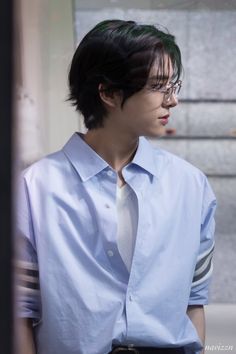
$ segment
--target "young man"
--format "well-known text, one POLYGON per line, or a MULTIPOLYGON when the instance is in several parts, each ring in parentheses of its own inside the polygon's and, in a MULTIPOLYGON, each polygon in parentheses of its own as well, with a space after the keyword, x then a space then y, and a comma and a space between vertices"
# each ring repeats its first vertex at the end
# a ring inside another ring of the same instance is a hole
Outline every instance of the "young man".
POLYGON ((34 164, 23 173, 18 222, 18 235, 22 243, 20 250, 19 271, 20 301, 22 321, 22 346, 24 354, 35 353, 32 329, 33 324, 38 354, 173 353, 200 353, 204 342, 204 306, 208 300, 208 288, 212 270, 215 198, 204 174, 185 161, 165 151, 153 148, 144 137, 158 137, 161 128, 168 123, 170 112, 178 103, 177 95, 181 85, 181 54, 172 35, 164 33, 153 26, 139 25, 131 21, 111 20, 100 23, 85 36, 74 54, 69 75, 70 99, 83 116, 88 132, 84 134, 75 133, 61 151, 55 153, 34 164))

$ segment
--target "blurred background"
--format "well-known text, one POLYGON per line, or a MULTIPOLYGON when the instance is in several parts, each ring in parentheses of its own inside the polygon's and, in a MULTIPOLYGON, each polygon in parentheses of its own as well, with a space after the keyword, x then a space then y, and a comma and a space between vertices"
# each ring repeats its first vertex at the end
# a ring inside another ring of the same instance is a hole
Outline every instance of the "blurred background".
POLYGON ((17 168, 22 169, 46 154, 61 148, 73 132, 84 130, 82 120, 65 101, 67 97, 67 75, 70 62, 75 48, 86 32, 103 19, 116 18, 160 25, 174 34, 182 52, 184 69, 183 85, 181 93, 179 106, 173 111, 169 125, 162 138, 152 140, 152 144, 166 149, 186 159, 202 170, 208 177, 218 200, 218 209, 216 215, 216 248, 214 262, 215 268, 210 297, 211 303, 206 309, 208 327, 206 352, 216 353, 222 350, 226 352, 236 353, 236 210, 236 25, 236 0, 169 0, 163 1, 151 0, 51 0, 19 0, 16 5, 16 38, 15 43, 16 87, 16 118, 18 160, 17 168))

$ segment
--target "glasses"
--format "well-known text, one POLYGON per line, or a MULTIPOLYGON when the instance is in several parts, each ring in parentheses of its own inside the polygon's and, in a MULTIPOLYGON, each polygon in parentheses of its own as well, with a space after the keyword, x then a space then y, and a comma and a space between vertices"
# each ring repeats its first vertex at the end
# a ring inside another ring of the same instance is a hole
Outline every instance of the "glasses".
POLYGON ((170 83, 168 86, 161 88, 157 85, 151 85, 150 89, 151 91, 155 91, 159 92, 164 93, 164 99, 167 103, 171 98, 173 94, 174 95, 176 99, 178 97, 180 90, 182 86, 182 82, 183 81, 179 80, 175 83, 170 83))

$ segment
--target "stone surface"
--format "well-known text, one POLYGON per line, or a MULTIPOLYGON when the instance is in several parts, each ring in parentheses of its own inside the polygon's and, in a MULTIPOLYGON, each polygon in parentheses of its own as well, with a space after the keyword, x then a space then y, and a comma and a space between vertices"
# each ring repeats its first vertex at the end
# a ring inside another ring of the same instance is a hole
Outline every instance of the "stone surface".
POLYGON ((174 34, 181 49, 185 71, 184 80, 184 84, 181 97, 188 99, 211 99, 236 100, 236 83, 235 79, 236 63, 233 59, 236 55, 236 47, 232 42, 236 35, 236 11, 180 11, 176 14, 176 10, 149 10, 133 8, 124 9, 118 5, 114 8, 108 8, 91 11, 78 9, 75 15, 77 32, 77 42, 79 42, 83 35, 98 22, 105 19, 114 18, 135 20, 142 23, 160 24, 174 34))
POLYGON ((89 9, 97 10, 103 8, 108 8, 121 7, 125 9, 133 8, 150 9, 189 10, 199 10, 197 11, 206 10, 219 11, 226 10, 231 11, 236 9, 236 4, 235 0, 229 0, 225 1, 219 0, 190 1, 180 0, 167 0, 163 1, 151 0, 114 0, 99 0, 99 2, 84 0, 75 0, 75 6, 76 10, 80 10, 89 9))
POLYGON ((209 178, 209 181, 213 189, 216 196, 218 205, 216 212, 216 244, 214 258, 214 273, 210 293, 211 302, 236 303, 236 275, 235 271, 236 267, 236 256, 235 258, 236 250, 236 178, 209 178))
POLYGON ((225 136, 225 137, 234 136, 236 137, 236 104, 212 103, 201 103, 193 104, 185 103, 181 103, 171 111, 171 116, 169 125, 167 127, 172 127, 176 129, 176 136, 187 136, 189 137, 194 136, 204 137, 208 136, 212 137, 225 136))
POLYGON ((187 97, 192 98, 198 98, 236 99, 236 82, 235 78, 236 66, 236 61, 232 58, 235 58, 236 54, 235 37, 236 39, 236 12, 202 12, 189 12, 189 24, 188 28, 189 34, 189 56, 187 63, 186 77, 188 77, 189 88, 187 97))
POLYGON ((229 354, 229 353, 236 354, 236 338, 235 334, 236 322, 236 304, 228 304, 216 303, 205 307, 206 323, 206 342, 205 353, 214 354, 220 353, 222 351, 229 354))
POLYGON ((171 139, 160 138, 162 139, 151 140, 153 145, 167 150, 185 159, 194 165, 202 170, 205 174, 221 175, 223 176, 227 174, 232 175, 236 175, 236 139, 230 140, 219 140, 215 139, 211 140, 205 140, 199 139, 191 140, 183 139, 179 140, 175 139, 171 139))
POLYGON ((236 303, 236 271, 235 273, 236 265, 236 256, 235 258, 236 250, 236 232, 230 235, 224 234, 216 235, 216 242, 214 258, 213 257, 214 265, 214 270, 210 292, 210 302, 236 303))
POLYGON ((209 177, 209 181, 215 194, 217 199, 216 222, 216 233, 220 235, 235 235, 235 243, 236 241, 236 178, 215 178, 209 177))

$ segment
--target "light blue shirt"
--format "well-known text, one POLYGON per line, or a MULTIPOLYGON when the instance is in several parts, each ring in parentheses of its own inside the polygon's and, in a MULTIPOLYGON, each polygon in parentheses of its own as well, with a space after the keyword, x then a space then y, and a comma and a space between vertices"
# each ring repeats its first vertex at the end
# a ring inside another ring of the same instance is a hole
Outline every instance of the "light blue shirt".
POLYGON ((144 137, 140 138, 138 148, 132 162, 123 168, 123 178, 135 193, 138 218, 136 241, 130 275, 117 248, 117 222, 116 205, 117 173, 94 151, 84 141, 81 134, 74 134, 62 150, 43 158, 24 171, 18 199, 17 235, 20 244, 18 265, 18 300, 22 317, 34 318, 38 354, 106 354, 111 350, 112 344, 165 347, 185 346, 187 353, 198 353, 202 347, 196 331, 186 312, 188 305, 207 304, 209 284, 212 272, 211 258, 214 245, 214 226, 215 197, 204 174, 187 162, 161 149, 154 149, 144 137))

